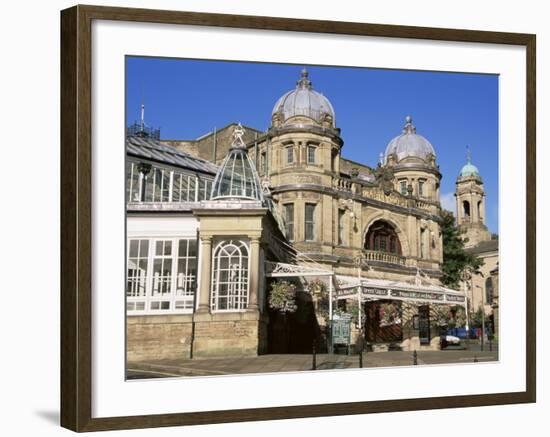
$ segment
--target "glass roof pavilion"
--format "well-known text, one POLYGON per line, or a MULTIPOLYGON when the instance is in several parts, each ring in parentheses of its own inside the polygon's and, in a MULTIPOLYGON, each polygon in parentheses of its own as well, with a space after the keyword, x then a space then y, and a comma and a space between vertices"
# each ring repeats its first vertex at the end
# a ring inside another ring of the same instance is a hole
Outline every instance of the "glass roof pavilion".
POLYGON ((211 200, 222 199, 226 200, 235 199, 255 200, 263 203, 264 199, 262 188, 254 165, 250 159, 247 152, 247 148, 242 138, 244 131, 240 123, 235 128, 233 135, 233 140, 228 154, 225 158, 215 178, 212 189, 211 200))

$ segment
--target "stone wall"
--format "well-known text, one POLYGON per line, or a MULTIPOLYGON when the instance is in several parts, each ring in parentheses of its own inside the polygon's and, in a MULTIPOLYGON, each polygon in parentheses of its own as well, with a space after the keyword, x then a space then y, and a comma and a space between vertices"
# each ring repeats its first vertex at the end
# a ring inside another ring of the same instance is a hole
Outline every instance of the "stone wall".
MULTIPOLYGON (((192 315, 148 315, 127 317, 127 362, 146 361, 153 361, 163 359, 186 359, 190 358, 192 327, 192 315)), ((195 325, 195 338, 193 346, 193 357, 198 358, 204 357, 255 356, 267 350, 267 320, 258 321, 258 316, 244 315, 237 313, 233 313, 233 317, 228 313, 218 316, 209 314, 209 320, 197 321, 195 325)))
POLYGON ((194 357, 214 357, 221 356, 228 357, 257 356, 260 336, 259 322, 256 320, 235 320, 231 321, 213 321, 197 322, 196 326, 194 348, 194 357))
POLYGON ((190 315, 148 315, 144 316, 131 316, 127 317, 127 362, 138 361, 165 359, 188 358, 190 352, 192 324, 190 315))

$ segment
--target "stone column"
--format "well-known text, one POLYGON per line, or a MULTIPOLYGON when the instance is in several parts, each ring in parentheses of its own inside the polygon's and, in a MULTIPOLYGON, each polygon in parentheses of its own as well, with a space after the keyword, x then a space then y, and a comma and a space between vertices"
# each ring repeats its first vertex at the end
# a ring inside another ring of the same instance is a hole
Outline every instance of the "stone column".
POLYGON ((212 236, 200 236, 201 245, 200 249, 201 259, 201 266, 200 285, 198 313, 205 313, 209 312, 210 306, 210 291, 211 287, 212 261, 212 236))
POLYGON ((474 197, 471 193, 469 197, 470 209, 470 223, 476 223, 477 221, 477 203, 474 199, 474 197))
POLYGON ((258 311, 258 299, 259 277, 259 273, 260 265, 259 267, 260 253, 260 237, 251 237, 250 244, 250 260, 249 283, 249 294, 247 310, 252 311, 258 311))

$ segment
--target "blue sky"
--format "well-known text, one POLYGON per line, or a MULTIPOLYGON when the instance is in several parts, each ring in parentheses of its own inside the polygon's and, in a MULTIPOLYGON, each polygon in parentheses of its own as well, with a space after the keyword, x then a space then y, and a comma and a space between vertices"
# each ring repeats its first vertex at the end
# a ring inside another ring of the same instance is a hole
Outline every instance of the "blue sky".
MULTIPOLYGON (((492 75, 338 67, 307 66, 314 89, 328 97, 336 111, 336 123, 344 140, 342 156, 374 167, 390 139, 400 134, 406 115, 411 115, 418 134, 425 136, 434 146, 442 175, 441 200, 445 207, 454 209, 454 194, 456 177, 466 161, 466 146, 470 146, 473 162, 479 169, 485 185, 487 225, 492 232, 498 232, 498 76, 492 75)), ((126 102, 127 124, 138 119, 142 99, 146 106, 146 123, 161 128, 161 137, 167 139, 191 139, 235 121, 264 131, 268 128, 274 103, 285 92, 294 88, 304 65, 292 65, 134 57, 127 57, 126 102)))

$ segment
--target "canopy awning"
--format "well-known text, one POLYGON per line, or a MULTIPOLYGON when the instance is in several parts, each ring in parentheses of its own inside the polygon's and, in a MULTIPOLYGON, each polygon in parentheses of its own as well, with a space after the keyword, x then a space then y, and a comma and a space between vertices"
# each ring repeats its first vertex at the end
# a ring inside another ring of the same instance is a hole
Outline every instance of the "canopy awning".
POLYGON ((335 297, 339 300, 353 298, 357 298, 358 294, 357 286, 361 285, 361 297, 363 301, 371 300, 386 299, 415 302, 416 303, 426 303, 456 305, 466 307, 466 298, 464 293, 460 291, 433 284, 423 284, 421 280, 416 276, 414 284, 402 281, 395 281, 379 279, 365 278, 360 279, 356 277, 336 275, 338 286, 335 297))

